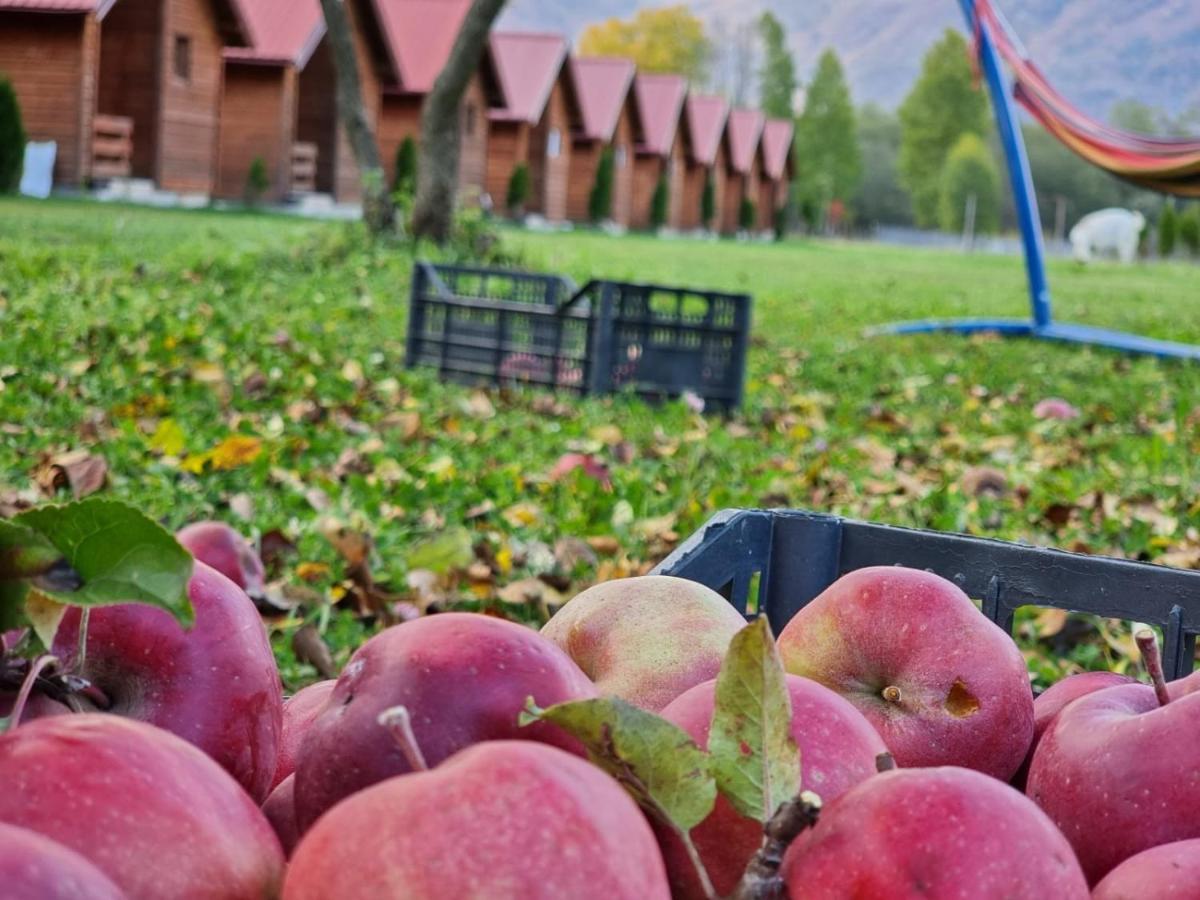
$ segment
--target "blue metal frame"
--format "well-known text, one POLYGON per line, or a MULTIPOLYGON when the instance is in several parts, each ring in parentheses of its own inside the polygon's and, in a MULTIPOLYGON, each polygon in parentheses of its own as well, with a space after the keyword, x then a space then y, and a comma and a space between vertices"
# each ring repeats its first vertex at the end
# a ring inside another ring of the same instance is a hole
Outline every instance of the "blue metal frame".
POLYGON ((1126 352, 1200 361, 1200 346, 1157 340, 1137 335, 1080 325, 1054 323, 1052 313, 1051 298, 1045 270, 1043 241, 1035 192, 1024 144, 998 52, 987 23, 978 19, 974 0, 959 0, 969 29, 978 36, 979 60, 991 97, 997 125, 1005 155, 1022 238, 1032 314, 1030 320, 994 319, 929 320, 893 324, 872 329, 871 333, 905 334, 944 331, 966 334, 986 331, 1104 347, 1126 352))

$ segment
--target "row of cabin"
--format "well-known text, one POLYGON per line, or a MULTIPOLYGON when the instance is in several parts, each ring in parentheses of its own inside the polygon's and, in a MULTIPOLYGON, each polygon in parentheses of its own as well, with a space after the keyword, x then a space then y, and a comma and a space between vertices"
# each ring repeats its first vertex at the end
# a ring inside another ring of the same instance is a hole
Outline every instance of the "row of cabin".
MULTIPOLYGON (((360 199, 359 175, 338 114, 333 58, 318 0, 0 0, 0 73, 14 84, 31 139, 57 141, 56 183, 74 186, 117 177, 147 179, 165 191, 232 198, 244 196, 252 166, 260 159, 266 179, 265 200, 318 192, 345 203, 360 199)), ((498 214, 535 213, 552 222, 588 221, 590 196, 605 152, 613 161, 611 220, 635 229, 651 225, 655 192, 661 180, 667 187, 666 226, 679 229, 737 230, 746 197, 754 203, 758 229, 770 228, 793 174, 791 123, 729 106, 719 97, 691 93, 681 76, 639 73, 628 59, 572 57, 566 39, 556 34, 494 32, 462 103, 459 183, 467 203, 487 196, 498 214), (528 169, 530 190, 521 210, 505 209, 509 183, 520 164, 528 169), (703 222, 706 184, 714 215, 703 222)), ((419 141, 422 104, 453 47, 471 0, 346 0, 366 107, 389 178, 404 139, 419 141)))

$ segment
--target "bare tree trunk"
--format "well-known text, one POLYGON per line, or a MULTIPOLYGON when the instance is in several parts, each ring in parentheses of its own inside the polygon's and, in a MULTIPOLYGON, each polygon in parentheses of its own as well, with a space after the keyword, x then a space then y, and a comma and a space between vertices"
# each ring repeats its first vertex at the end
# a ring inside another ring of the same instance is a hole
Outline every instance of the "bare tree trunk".
POLYGON ((395 214, 372 128, 366 114, 350 21, 344 4, 349 0, 320 0, 335 66, 337 107, 340 120, 346 131, 360 174, 362 184, 364 220, 372 233, 382 233, 394 227, 395 214))
POLYGON ((478 70, 491 25, 503 7, 505 0, 473 0, 449 58, 425 101, 422 114, 420 162, 418 166, 418 183, 412 225, 414 235, 428 237, 443 244, 450 236, 456 197, 461 138, 460 129, 460 104, 472 76, 478 70))

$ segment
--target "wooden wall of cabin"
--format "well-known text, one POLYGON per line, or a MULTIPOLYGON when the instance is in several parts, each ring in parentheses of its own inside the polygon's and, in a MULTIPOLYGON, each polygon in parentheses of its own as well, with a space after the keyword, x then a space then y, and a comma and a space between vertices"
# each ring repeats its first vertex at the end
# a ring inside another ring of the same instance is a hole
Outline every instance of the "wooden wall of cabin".
POLYGON ((686 155, 682 133, 682 123, 680 123, 680 129, 673 144, 668 163, 668 204, 666 226, 672 229, 680 229, 683 216, 683 202, 684 186, 686 178, 686 155))
POLYGON ((113 5, 101 24, 99 73, 96 112, 102 115, 123 116, 133 120, 131 168, 133 177, 157 180, 160 138, 160 65, 164 10, 163 0, 121 0, 113 5))
POLYGON ((720 207, 720 232, 726 234, 735 234, 739 229, 739 217, 741 201, 746 194, 746 186, 747 176, 737 173, 730 168, 726 166, 723 182, 723 197, 720 207))
POLYGON ((633 164, 633 177, 630 228, 645 229, 651 226, 652 217, 653 197, 659 179, 664 169, 663 158, 655 154, 636 154, 633 164))
POLYGON ((263 160, 270 185, 262 199, 279 202, 289 193, 291 178, 291 146, 295 139, 297 73, 293 66, 263 65, 230 61, 226 63, 220 118, 221 122, 217 196, 238 200, 245 196, 250 169, 256 157, 263 160))
POLYGON ((495 213, 502 215, 512 215, 512 210, 507 209, 507 195, 509 183, 517 164, 528 159, 529 125, 522 121, 489 121, 486 185, 495 213))
POLYGON ((565 221, 567 217, 568 187, 571 165, 572 142, 570 138, 571 123, 568 102, 562 79, 558 78, 554 84, 541 119, 531 134, 529 151, 531 182, 530 211, 538 213, 553 222, 565 221))
POLYGON ((567 188, 567 217, 569 221, 585 223, 590 221, 589 208, 589 200, 594 184, 601 153, 605 145, 601 141, 575 140, 572 143, 567 188))
POLYGON ((411 137, 419 146, 420 130, 420 118, 424 95, 400 94, 388 94, 383 96, 377 138, 379 143, 382 162, 389 179, 394 181, 397 150, 406 137, 411 137))
POLYGON ((338 128, 336 102, 336 80, 328 40, 323 39, 298 77, 298 97, 296 119, 296 140, 317 145, 316 191, 333 195, 336 163, 336 141, 338 128))
POLYGON ((161 136, 157 181, 161 189, 188 193, 211 194, 215 188, 219 133, 219 114, 224 69, 222 55, 223 42, 212 0, 166 0, 166 17, 160 43, 161 58, 164 62, 161 72, 161 136), (181 48, 181 42, 187 42, 188 50, 181 48))
POLYGON ((611 219, 618 225, 628 227, 632 219, 633 209, 634 151, 633 126, 633 102, 630 98, 623 106, 614 135, 613 146, 614 160, 613 199, 611 219))
POLYGON ((20 105, 24 126, 30 140, 41 141, 54 140, 57 146, 54 176, 56 183, 78 186, 86 179, 90 166, 92 117, 95 106, 96 61, 98 52, 98 29, 94 17, 89 15, 56 15, 5 11, 0 13, 0 74, 11 82, 20 105))

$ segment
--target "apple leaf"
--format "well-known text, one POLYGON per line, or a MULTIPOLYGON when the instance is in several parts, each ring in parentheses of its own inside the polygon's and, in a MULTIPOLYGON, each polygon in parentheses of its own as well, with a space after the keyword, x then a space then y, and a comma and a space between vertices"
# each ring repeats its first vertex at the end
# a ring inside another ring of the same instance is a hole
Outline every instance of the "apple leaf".
POLYGON ((186 589, 194 564, 191 556, 163 527, 130 506, 111 500, 90 499, 60 506, 44 506, 20 514, 12 521, 40 535, 57 550, 77 580, 65 590, 61 580, 38 579, 35 584, 48 599, 64 604, 85 607, 124 603, 144 603, 161 607, 185 624, 191 623, 192 612, 186 589))
POLYGON ((43 575, 62 559, 62 555, 45 536, 33 529, 11 520, 0 520, 0 579, 5 581, 31 578, 43 575))
POLYGON ((30 590, 27 595, 25 605, 26 617, 42 647, 50 648, 62 619, 69 606, 51 599, 39 590, 30 590))
MULTIPOLYGON (((0 580, 0 635, 6 632, 24 628, 28 623, 25 614, 25 600, 29 590, 28 586, 25 582, 16 580, 0 580)), ((5 648, 0 645, 0 656, 5 648)))
POLYGON ((767 823, 782 804, 796 796, 800 787, 800 761, 798 749, 790 734, 792 711, 784 669, 765 617, 760 617, 737 634, 731 642, 717 679, 714 712, 708 743, 713 774, 718 788, 740 814, 767 823))
POLYGON ((640 709, 618 698, 604 698, 565 702, 543 709, 538 708, 530 697, 520 719, 522 726, 543 720, 555 724, 582 742, 590 760, 621 783, 640 805, 683 834, 708 817, 715 804, 716 788, 706 755, 685 732, 658 716, 640 709))

